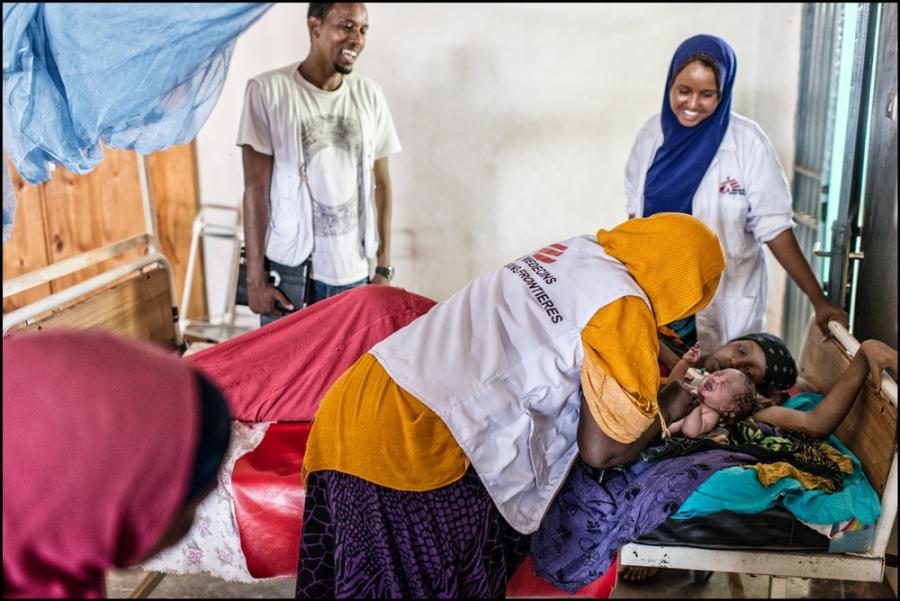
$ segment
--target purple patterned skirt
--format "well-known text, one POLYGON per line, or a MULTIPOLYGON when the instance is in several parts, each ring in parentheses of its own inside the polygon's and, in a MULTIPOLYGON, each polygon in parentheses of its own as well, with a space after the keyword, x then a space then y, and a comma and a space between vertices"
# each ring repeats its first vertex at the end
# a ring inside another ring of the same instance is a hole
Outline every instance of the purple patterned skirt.
POLYGON ((504 598, 508 580, 521 563, 528 548, 529 537, 518 533, 502 518, 474 470, 470 467, 460 480, 435 490, 420 493, 399 491, 336 471, 313 472, 308 476, 296 590, 296 598, 504 598))

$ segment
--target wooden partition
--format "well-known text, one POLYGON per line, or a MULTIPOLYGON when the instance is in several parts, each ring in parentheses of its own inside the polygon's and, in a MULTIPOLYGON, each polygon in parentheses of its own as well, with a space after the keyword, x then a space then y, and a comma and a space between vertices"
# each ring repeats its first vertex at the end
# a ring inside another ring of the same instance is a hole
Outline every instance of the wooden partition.
MULTIPOLYGON (((44 207, 44 186, 27 186, 9 162, 10 173, 15 192, 17 205, 11 237, 3 248, 3 281, 36 270, 51 263, 45 228, 44 207)), ((6 313, 52 294, 50 283, 35 287, 4 300, 2 312, 6 313)))
MULTIPOLYGON (((106 158, 89 174, 77 175, 61 168, 55 169, 50 180, 36 186, 26 184, 9 164, 17 199, 17 208, 11 237, 3 251, 3 279, 6 280, 145 231, 137 158, 134 152, 104 148, 106 158)), ((198 195, 194 145, 190 143, 147 156, 150 189, 156 215, 160 251, 171 262, 177 297, 180 303, 187 263, 192 222, 197 213, 198 195)), ((135 249, 115 259, 86 268, 76 273, 5 299, 3 305, 4 314, 8 312, 98 274, 144 253, 145 249, 135 249)), ((189 311, 194 315, 207 313, 201 267, 192 291, 189 311)))

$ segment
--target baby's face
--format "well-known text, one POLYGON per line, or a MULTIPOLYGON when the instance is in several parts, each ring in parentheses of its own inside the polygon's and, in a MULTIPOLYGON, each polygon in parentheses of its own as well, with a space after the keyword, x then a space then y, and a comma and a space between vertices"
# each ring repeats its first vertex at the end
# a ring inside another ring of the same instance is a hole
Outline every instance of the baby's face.
POLYGON ((700 381, 697 390, 697 394, 700 400, 720 413, 738 410, 735 400, 745 388, 743 376, 737 369, 728 368, 706 374, 700 381))

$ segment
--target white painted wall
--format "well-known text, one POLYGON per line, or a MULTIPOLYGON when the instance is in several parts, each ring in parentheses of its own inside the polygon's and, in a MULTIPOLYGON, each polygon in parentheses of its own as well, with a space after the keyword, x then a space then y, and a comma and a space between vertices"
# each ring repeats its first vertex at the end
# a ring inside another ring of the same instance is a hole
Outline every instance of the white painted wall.
MULTIPOLYGON (((392 259, 397 269, 396 284, 440 300, 449 296, 471 279, 551 241, 614 226, 625 219, 623 170, 635 135, 647 118, 661 108, 666 74, 672 54, 682 40, 699 32, 720 35, 734 47, 738 60, 733 109, 759 122, 770 138, 790 175, 793 160, 794 120, 798 84, 801 4, 385 4, 369 4, 370 33, 355 71, 379 82, 384 88, 404 150, 390 159, 394 196, 392 259)), ((306 4, 278 4, 239 38, 221 99, 197 138, 201 202, 240 205, 242 174, 239 148, 234 145, 246 80, 256 74, 303 58, 307 54, 306 4)), ((221 247, 207 247, 206 264, 211 312, 220 312, 225 302, 224 284, 229 258, 221 247)), ((769 329, 779 331, 784 272, 776 265, 771 270, 769 329)))

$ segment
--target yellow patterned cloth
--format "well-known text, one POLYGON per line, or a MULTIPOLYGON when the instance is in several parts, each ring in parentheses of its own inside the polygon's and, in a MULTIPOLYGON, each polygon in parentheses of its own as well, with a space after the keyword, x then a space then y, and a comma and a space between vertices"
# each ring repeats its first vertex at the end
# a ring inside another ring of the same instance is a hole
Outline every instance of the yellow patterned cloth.
MULTIPOLYGON (((824 477, 802 470, 787 462, 775 462, 773 463, 761 463, 747 466, 757 472, 757 478, 761 485, 768 487, 775 483, 782 478, 790 477, 799 481, 803 488, 807 490, 816 489, 831 493, 841 490, 835 485, 834 477, 824 477)), ((821 453, 823 457, 818 461, 827 460, 837 466, 842 473, 849 474, 853 472, 853 465, 850 458, 837 450, 825 444, 820 444, 815 447, 817 453, 821 453)))
POLYGON ((582 340, 585 354, 581 372, 581 382, 586 404, 594 419, 606 434, 620 443, 628 443, 639 437, 647 428, 656 413, 656 395, 659 379, 659 371, 657 366, 658 346, 653 315, 645 302, 641 298, 628 296, 621 298, 599 310, 582 332, 582 340), (617 335, 621 332, 646 331, 652 335, 617 335), (629 324, 626 331, 621 324, 629 324))
POLYGON ((447 485, 462 477, 468 466, 468 460, 441 419, 422 403, 393 381, 373 355, 367 353, 339 378, 322 400, 311 430, 304 458, 304 471, 337 470, 377 484, 401 490, 422 492, 447 485))
POLYGON ((678 213, 659 213, 650 217, 631 219, 608 231, 598 230, 597 239, 607 254, 621 261, 650 300, 657 328, 691 315, 706 307, 712 299, 725 266, 725 258, 718 237, 710 228, 692 216, 678 213))
MULTIPOLYGON (((632 441, 644 432, 658 412, 656 393, 658 381, 657 356, 658 352, 657 327, 701 310, 711 299, 725 263, 716 234, 696 219, 686 215, 661 213, 649 218, 633 219, 609 232, 602 230, 596 235, 608 254, 622 261, 653 304, 653 312, 641 298, 625 296, 599 309, 581 333, 585 359, 580 377, 591 414, 609 436, 624 443, 632 441)), ((441 419, 416 398, 396 384, 372 355, 366 354, 338 379, 323 399, 311 430, 304 461, 304 471, 336 470, 394 489, 420 492, 445 486, 461 478, 468 467, 468 460, 441 419)))

